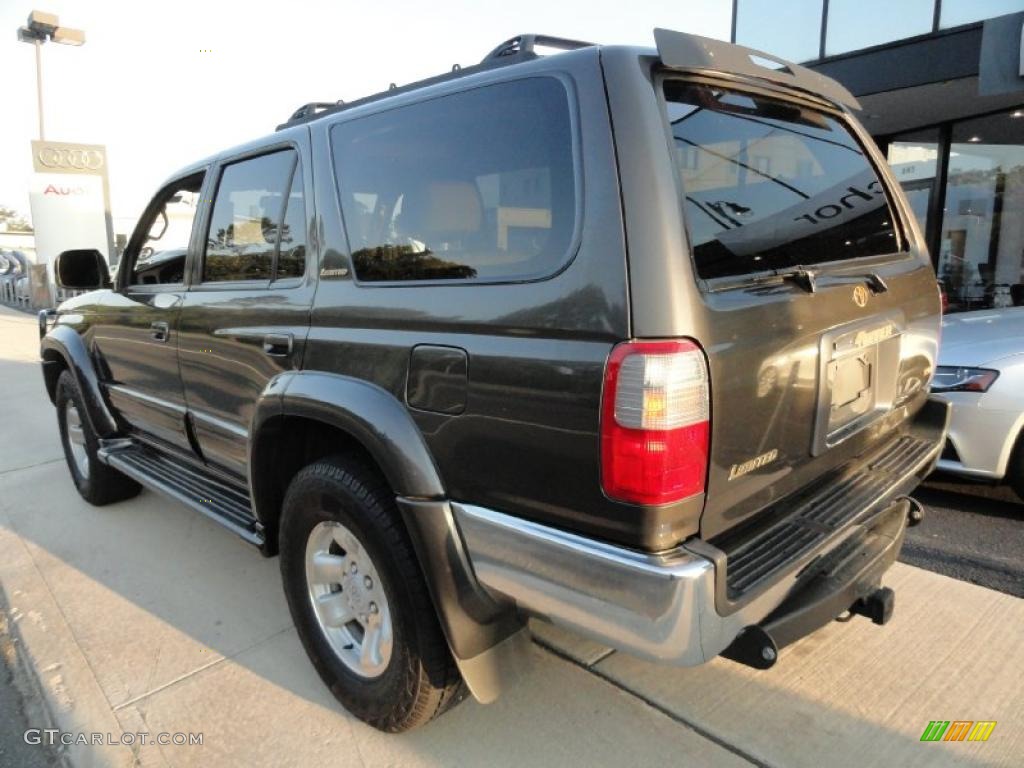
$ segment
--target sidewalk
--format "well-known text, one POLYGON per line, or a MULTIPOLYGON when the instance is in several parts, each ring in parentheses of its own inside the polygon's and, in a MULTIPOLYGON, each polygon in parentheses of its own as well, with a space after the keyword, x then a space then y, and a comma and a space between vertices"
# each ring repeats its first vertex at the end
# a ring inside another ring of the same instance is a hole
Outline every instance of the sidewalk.
POLYGON ((674 764, 689 766, 1017 766, 1024 749, 1024 600, 898 564, 887 580, 898 591, 895 619, 882 629, 862 619, 832 625, 783 652, 778 666, 760 673, 722 660, 692 670, 653 666, 546 627, 538 627, 531 666, 508 694, 489 707, 468 701, 427 728, 402 736, 386 736, 360 724, 337 705, 308 663, 292 627, 279 582, 277 559, 268 560, 220 527, 149 492, 127 502, 95 509, 78 498, 63 462, 53 410, 45 395, 36 359, 35 318, 0 308, 0 380, 6 405, 0 417, 0 581, 23 654, 35 670, 56 724, 61 730, 112 733, 202 732, 203 746, 72 746, 67 755, 74 766, 335 766, 586 766, 674 764), (998 720, 987 743, 922 743, 918 740, 929 720, 998 720))

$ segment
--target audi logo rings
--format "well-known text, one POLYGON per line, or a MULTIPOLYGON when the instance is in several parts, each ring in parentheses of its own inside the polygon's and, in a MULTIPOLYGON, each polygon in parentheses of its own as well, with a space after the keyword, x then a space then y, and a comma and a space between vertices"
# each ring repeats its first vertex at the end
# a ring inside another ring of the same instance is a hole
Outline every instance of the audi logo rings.
POLYGON ((101 169, 104 164, 103 154, 97 149, 71 148, 45 147, 38 150, 37 157, 40 165, 49 168, 61 168, 85 171, 95 171, 101 169))

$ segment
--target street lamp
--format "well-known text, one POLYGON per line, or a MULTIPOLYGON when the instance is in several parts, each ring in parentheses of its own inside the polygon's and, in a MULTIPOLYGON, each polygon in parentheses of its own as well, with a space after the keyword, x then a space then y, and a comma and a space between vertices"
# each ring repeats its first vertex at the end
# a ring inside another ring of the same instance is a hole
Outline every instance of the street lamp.
POLYGON ((65 45, 82 46, 85 42, 85 33, 81 30, 59 26, 58 15, 37 11, 32 11, 28 18, 26 26, 20 27, 17 31, 18 41, 34 44, 35 48, 37 83, 37 96, 39 131, 39 137, 41 141, 45 139, 44 130, 41 61, 41 46, 48 40, 65 45))

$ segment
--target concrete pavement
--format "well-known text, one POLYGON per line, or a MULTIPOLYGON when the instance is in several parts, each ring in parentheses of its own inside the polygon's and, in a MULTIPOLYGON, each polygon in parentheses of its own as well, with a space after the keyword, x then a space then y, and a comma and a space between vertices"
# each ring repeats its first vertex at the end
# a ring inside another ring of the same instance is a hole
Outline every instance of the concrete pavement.
POLYGON ((64 466, 52 407, 45 396, 36 358, 35 318, 0 308, 0 386, 6 406, 0 413, 0 583, 23 658, 36 672, 48 711, 61 730, 110 733, 115 741, 132 732, 203 733, 203 745, 73 746, 64 753, 73 766, 439 765, 639 765, 665 762, 712 766, 927 765, 1016 766, 1024 752, 1024 600, 907 566, 896 566, 887 581, 898 590, 896 617, 883 629, 860 619, 831 626, 783 651, 778 666, 758 673, 725 661, 685 670, 653 666, 542 625, 519 683, 494 705, 482 706, 470 700, 425 729, 401 736, 385 736, 357 722, 336 704, 307 662, 290 621, 279 583, 277 559, 268 560, 213 523, 151 493, 106 508, 92 508, 78 498, 64 466), (918 740, 929 720, 998 720, 986 743, 922 743, 918 740))

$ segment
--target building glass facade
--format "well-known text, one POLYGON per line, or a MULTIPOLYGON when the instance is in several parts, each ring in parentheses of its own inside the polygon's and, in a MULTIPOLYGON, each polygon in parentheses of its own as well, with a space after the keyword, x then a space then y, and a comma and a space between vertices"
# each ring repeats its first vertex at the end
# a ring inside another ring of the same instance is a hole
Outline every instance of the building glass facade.
POLYGON ((734 40, 741 44, 766 51, 794 61, 809 61, 840 54, 1024 10, 1024 0, 785 0, 734 0, 734 40))

